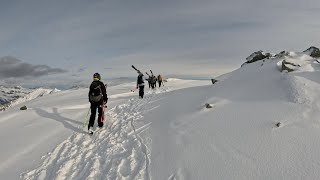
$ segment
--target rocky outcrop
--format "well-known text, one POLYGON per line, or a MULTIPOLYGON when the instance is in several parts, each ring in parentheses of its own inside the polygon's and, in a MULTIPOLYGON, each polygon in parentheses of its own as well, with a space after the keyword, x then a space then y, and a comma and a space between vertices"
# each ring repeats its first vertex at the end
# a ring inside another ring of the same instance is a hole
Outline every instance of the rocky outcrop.
POLYGON ((285 71, 291 72, 297 70, 300 66, 301 68, 301 65, 286 61, 287 60, 283 60, 282 63, 281 72, 287 70, 285 71))
POLYGON ((274 58, 283 58, 287 56, 289 56, 289 52, 287 51, 282 51, 274 56, 276 57, 274 58))
POLYGON ((311 47, 304 51, 303 52, 311 56, 311 57, 318 58, 320 57, 320 49, 316 47, 312 46, 311 47))
POLYGON ((268 59, 273 56, 269 53, 266 53, 260 50, 260 51, 255 52, 250 55, 250 56, 245 59, 247 60, 243 65, 242 63, 241 67, 246 64, 255 62, 261 60, 266 59, 266 58, 268 59))
POLYGON ((266 53, 260 50, 260 51, 255 52, 250 55, 250 56, 246 58, 247 62, 245 63, 251 63, 257 61, 262 60, 266 58, 270 58, 271 56, 271 54, 270 53, 266 53))

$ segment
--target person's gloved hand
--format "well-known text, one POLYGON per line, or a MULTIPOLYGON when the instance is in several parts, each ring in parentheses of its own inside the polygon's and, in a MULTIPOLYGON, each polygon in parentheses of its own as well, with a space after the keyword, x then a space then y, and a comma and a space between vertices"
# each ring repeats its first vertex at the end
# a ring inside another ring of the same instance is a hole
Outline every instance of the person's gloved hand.
POLYGON ((107 96, 105 99, 104 97, 104 103, 107 104, 108 100, 107 96))

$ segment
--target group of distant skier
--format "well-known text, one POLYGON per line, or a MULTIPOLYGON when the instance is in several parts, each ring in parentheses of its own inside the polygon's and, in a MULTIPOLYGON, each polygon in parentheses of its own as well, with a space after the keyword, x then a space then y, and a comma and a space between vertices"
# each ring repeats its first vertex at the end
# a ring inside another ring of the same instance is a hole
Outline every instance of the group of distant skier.
MULTIPOLYGON (((98 109, 98 128, 102 128, 104 124, 104 108, 105 108, 108 101, 108 99, 106 89, 106 85, 101 81, 101 77, 99 73, 95 73, 93 76, 93 81, 90 86, 88 96, 90 104, 90 109, 91 113, 88 124, 88 130, 89 134, 93 134, 94 129, 93 131, 94 124, 96 117, 96 113, 98 109)), ((157 85, 157 81, 160 88, 162 84, 163 86, 162 76, 159 74, 157 77, 152 74, 154 73, 150 70, 151 74, 150 76, 147 72, 145 73, 149 76, 146 80, 148 81, 149 88, 155 89, 157 85)), ((132 68, 134 68, 137 72, 138 73, 137 82, 136 88, 139 89, 139 98, 143 99, 144 95, 144 80, 143 75, 140 70, 136 69, 132 64, 132 68)))
MULTIPOLYGON (((153 88, 152 89, 156 88, 156 83, 158 82, 160 88, 162 84, 163 86, 162 77, 160 74, 156 77, 150 69, 151 75, 146 72, 146 73, 148 76, 148 78, 146 79, 144 79, 148 81, 149 88, 153 88)), ((138 74, 137 80, 137 84, 136 88, 139 89, 139 97, 142 99, 144 95, 144 84, 143 73, 141 73, 141 71, 137 69, 132 65, 132 68, 136 70, 138 74)))
POLYGON ((160 88, 162 84, 162 76, 159 74, 156 78, 153 74, 151 75, 147 74, 149 73, 145 73, 149 76, 148 77, 146 80, 148 81, 149 88, 153 88, 152 89, 156 88, 157 84, 156 86, 157 81, 160 88))

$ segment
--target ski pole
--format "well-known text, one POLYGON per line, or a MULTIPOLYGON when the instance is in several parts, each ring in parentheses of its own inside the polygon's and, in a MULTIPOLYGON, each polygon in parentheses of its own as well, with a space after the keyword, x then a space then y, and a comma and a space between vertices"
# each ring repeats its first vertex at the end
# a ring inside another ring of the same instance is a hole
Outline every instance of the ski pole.
POLYGON ((87 113, 87 114, 84 121, 83 128, 88 124, 89 118, 90 106, 87 113))

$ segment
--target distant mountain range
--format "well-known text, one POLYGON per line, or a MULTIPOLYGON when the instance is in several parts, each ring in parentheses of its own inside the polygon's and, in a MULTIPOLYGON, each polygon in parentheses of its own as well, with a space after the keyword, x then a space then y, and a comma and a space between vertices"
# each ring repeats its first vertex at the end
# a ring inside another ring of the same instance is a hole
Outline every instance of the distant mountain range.
POLYGON ((8 108, 14 105, 22 103, 29 100, 44 96, 45 95, 60 91, 61 90, 55 89, 48 89, 44 88, 30 89, 19 86, 12 87, 0 86, 0 111, 6 110, 8 108))

